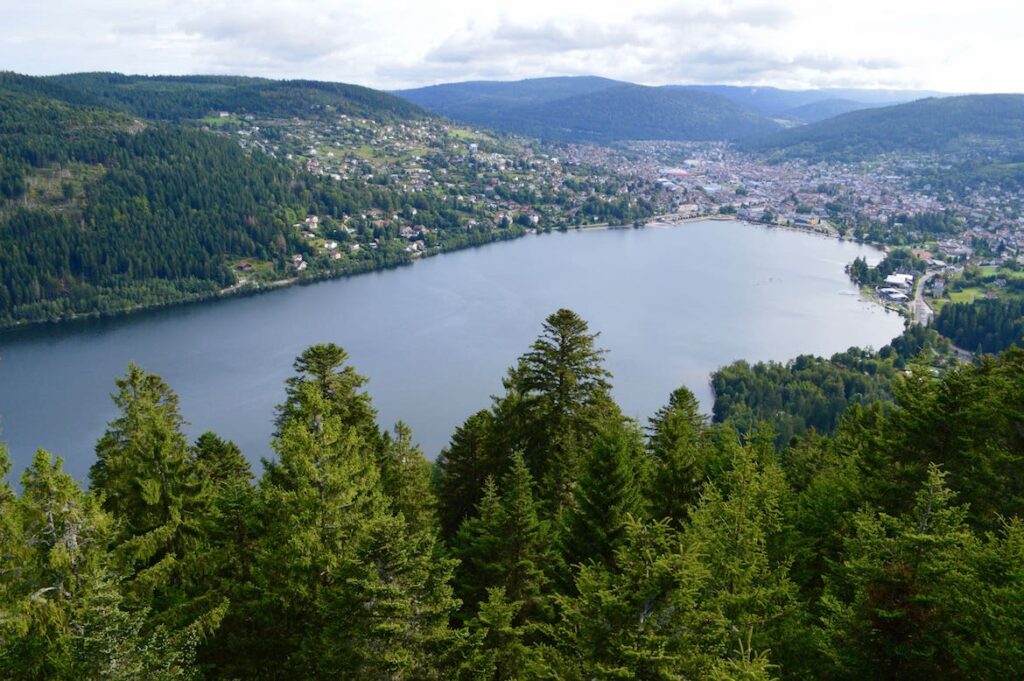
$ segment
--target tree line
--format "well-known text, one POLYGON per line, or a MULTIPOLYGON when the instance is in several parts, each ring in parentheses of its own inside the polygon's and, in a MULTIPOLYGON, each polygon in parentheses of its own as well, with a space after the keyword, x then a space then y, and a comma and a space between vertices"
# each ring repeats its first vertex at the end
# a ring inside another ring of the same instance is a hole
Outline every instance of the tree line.
POLYGON ((680 387, 644 426, 625 417, 613 398, 597 337, 574 312, 559 309, 505 377, 502 394, 460 426, 435 466, 426 461, 403 424, 382 432, 360 376, 337 345, 314 345, 299 356, 276 417, 273 450, 257 482, 239 448, 209 432, 188 443, 176 396, 163 380, 133 365, 117 383, 118 414, 100 440, 85 490, 62 471, 60 460, 41 450, 22 476, 20 491, 0 486, 0 674, 10 679, 337 679, 788 679, 939 679, 1012 678, 1024 663, 1024 549, 1021 402, 1024 397, 1024 351, 1017 349, 936 375, 915 366, 893 385, 894 405, 853 404, 831 438, 811 433, 778 450, 769 425, 740 436, 730 424, 708 424, 688 389, 680 387))
POLYGON ((952 340, 957 346, 981 353, 996 353, 1004 350, 1013 344, 1020 344, 1024 338, 1024 299, 1014 298, 979 299, 971 303, 956 303, 948 302, 944 304, 932 323, 935 329, 952 340))

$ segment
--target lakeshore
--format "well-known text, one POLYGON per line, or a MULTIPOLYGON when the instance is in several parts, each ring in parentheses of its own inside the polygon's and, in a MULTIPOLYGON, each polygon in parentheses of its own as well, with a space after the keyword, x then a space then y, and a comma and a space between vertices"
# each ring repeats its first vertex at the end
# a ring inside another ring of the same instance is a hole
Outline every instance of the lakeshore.
POLYGON ((115 410, 108 396, 131 360, 160 375, 178 392, 191 437, 211 428, 237 442, 252 462, 268 455, 272 416, 295 357, 311 343, 336 342, 348 351, 354 368, 373 379, 368 387, 385 425, 406 418, 428 457, 436 457, 455 427, 499 392, 502 373, 527 349, 544 317, 559 307, 570 307, 588 319, 606 348, 617 396, 630 416, 646 420, 676 386, 689 385, 708 412, 712 399, 707 383, 709 372, 738 359, 785 361, 803 353, 827 356, 854 345, 879 347, 901 332, 903 319, 859 298, 843 269, 854 257, 881 258, 878 249, 847 241, 805 238, 800 233, 725 220, 688 222, 685 229, 603 229, 555 232, 425 259, 412 266, 322 282, 316 286, 284 286, 270 296, 232 296, 214 302, 168 307, 143 314, 34 328, 34 332, 0 335, 0 417, 18 470, 40 446, 66 458, 68 469, 81 478, 91 462, 93 445, 115 410))

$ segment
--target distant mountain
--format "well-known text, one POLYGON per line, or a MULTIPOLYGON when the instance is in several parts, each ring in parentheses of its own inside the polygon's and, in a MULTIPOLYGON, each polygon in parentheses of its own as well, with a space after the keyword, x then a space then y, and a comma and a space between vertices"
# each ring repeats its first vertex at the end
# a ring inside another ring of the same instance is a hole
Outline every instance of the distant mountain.
POLYGON ((879 105, 844 99, 829 99, 809 103, 786 110, 781 115, 787 119, 803 123, 811 123, 820 121, 853 111, 876 107, 879 105))
POLYGON ((436 113, 455 119, 462 119, 468 116, 479 117, 486 116, 497 108, 540 104, 577 95, 583 95, 627 84, 623 82, 599 77, 582 76, 578 77, 561 77, 539 78, 516 81, 471 81, 443 84, 399 91, 394 93, 436 113))
POLYGON ((266 116, 314 116, 320 114, 345 114, 369 118, 414 118, 426 115, 422 109, 406 100, 383 92, 355 85, 304 80, 276 80, 230 76, 139 76, 114 73, 79 73, 42 78, 31 78, 4 73, 23 91, 72 103, 118 110, 149 119, 177 121, 203 118, 212 112, 225 111, 266 116))
POLYGON ((787 90, 770 87, 715 85, 680 85, 668 87, 711 93, 721 96, 748 107, 773 115, 785 115, 794 110, 807 106, 837 100, 845 100, 862 105, 860 108, 898 104, 928 97, 943 96, 943 93, 929 91, 833 88, 810 90, 787 90))
POLYGON ((764 115, 715 94, 662 87, 648 87, 593 77, 532 79, 512 82, 482 81, 458 83, 400 91, 396 93, 434 112, 456 120, 504 131, 560 141, 609 142, 628 139, 660 139, 683 140, 734 139, 767 134, 781 127, 764 115))
POLYGON ((851 112, 808 125, 783 131, 748 145, 747 147, 779 156, 834 159, 859 159, 892 152, 921 152, 975 156, 1009 157, 1024 153, 1024 95, 968 95, 959 97, 930 98, 899 105, 851 112))

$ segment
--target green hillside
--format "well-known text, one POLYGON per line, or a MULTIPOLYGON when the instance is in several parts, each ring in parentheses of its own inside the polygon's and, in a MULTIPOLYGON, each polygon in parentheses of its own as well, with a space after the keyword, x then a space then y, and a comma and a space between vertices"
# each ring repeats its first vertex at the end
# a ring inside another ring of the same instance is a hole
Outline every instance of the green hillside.
POLYGON ((932 153, 965 157, 984 155, 1007 156, 1024 151, 1024 95, 970 95, 961 97, 931 98, 894 106, 852 112, 802 127, 785 130, 747 147, 781 157, 817 158, 845 160, 867 158, 881 154, 899 152, 932 153))
POLYGON ((632 139, 694 140, 734 139, 767 134, 781 127, 763 114, 714 94, 672 87, 648 87, 604 79, 587 77, 580 78, 537 79, 513 82, 468 82, 402 91, 397 93, 437 113, 461 121, 513 133, 566 142, 609 142, 632 139))
POLYGON ((37 94, 59 98, 74 97, 74 103, 85 103, 124 111, 146 118, 177 121, 202 118, 214 112, 224 111, 265 116, 307 116, 320 113, 341 114, 378 118, 385 116, 400 118, 420 117, 425 114, 421 109, 405 100, 386 93, 354 85, 304 80, 281 81, 233 76, 139 76, 114 73, 81 73, 37 79, 37 94))

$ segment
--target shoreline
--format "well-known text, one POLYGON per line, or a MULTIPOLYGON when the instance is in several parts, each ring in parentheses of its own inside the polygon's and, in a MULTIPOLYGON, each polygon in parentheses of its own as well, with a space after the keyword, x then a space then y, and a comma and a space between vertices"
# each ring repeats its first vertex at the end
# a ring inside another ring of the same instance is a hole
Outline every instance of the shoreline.
MULTIPOLYGON (((500 235, 488 241, 425 253, 419 256, 376 267, 361 268, 354 271, 333 273, 327 272, 308 277, 295 276, 264 282, 248 282, 205 293, 192 295, 169 301, 147 305, 137 305, 111 312, 95 312, 79 313, 59 318, 17 322, 0 326, 0 339, 39 330, 69 327, 76 324, 123 319, 185 305, 214 302, 234 298, 270 293, 276 290, 325 282, 413 265, 420 260, 450 253, 531 236, 539 236, 550 233, 561 233, 624 229, 642 229, 646 227, 670 227, 708 221, 739 222, 755 227, 786 230, 790 232, 832 239, 846 240, 841 236, 784 225, 755 222, 733 215, 717 214, 681 217, 676 212, 651 216, 638 226, 630 223, 618 225, 604 223, 568 226, 544 231, 525 232, 511 236, 500 235)), ((870 243, 851 240, 857 243, 874 246, 885 252, 884 248, 870 243)), ((862 297, 867 302, 879 302, 862 297)))

